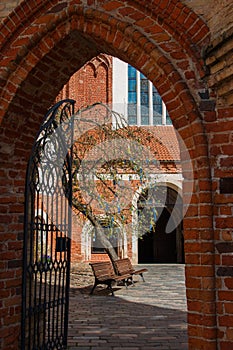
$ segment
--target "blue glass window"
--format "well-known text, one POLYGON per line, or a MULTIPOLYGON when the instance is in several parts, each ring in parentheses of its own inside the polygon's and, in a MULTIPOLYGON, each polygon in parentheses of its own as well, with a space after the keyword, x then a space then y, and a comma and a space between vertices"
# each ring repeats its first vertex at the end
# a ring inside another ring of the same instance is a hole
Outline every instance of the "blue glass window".
POLYGON ((141 93, 141 105, 148 106, 149 106, 149 98, 148 94, 144 93, 141 93))
POLYGON ((137 102, 137 96, 136 91, 134 92, 128 92, 128 103, 131 104, 136 104, 137 102))
POLYGON ((128 65, 128 78, 130 79, 134 78, 136 81, 136 69, 130 65, 128 65))
POLYGON ((141 109, 141 124, 144 125, 149 125, 149 85, 148 79, 142 74, 140 74, 140 91, 141 109))
POLYGON ((131 92, 136 92, 136 80, 132 79, 129 79, 128 84, 128 90, 131 92))
POLYGON ((137 125, 137 120, 136 116, 128 116, 128 121, 129 125, 137 125))
POLYGON ((146 116, 146 117, 149 116, 149 108, 147 106, 143 106, 142 104, 141 109, 141 117, 146 116))
POLYGON ((137 91, 136 76, 136 69, 133 67, 129 65, 128 66, 128 123, 131 125, 136 125, 137 123, 136 113, 137 109, 137 94, 136 89, 137 91))
POLYGON ((161 115, 160 114, 158 115, 154 114, 153 119, 153 125, 161 125, 161 115))
POLYGON ((141 72, 140 74, 140 79, 144 79, 147 80, 147 79, 141 72))
POLYGON ((136 104, 128 104, 128 114, 131 116, 136 116, 137 112, 137 108, 136 104))
POLYGON ((156 116, 160 115, 160 119, 161 118, 162 112, 162 104, 155 104, 153 107, 153 115, 156 116))
POLYGON ((162 123, 162 101, 161 97, 158 92, 156 88, 153 85, 152 93, 153 91, 153 125, 161 125, 162 123))
POLYGON ((141 79, 141 92, 144 93, 148 93, 148 80, 146 79, 141 79))
POLYGON ((170 117, 167 111, 166 118, 166 124, 168 125, 172 125, 172 122, 170 117))
POLYGON ((157 105, 161 104, 162 106, 162 101, 161 96, 157 93, 153 93, 153 105, 157 105))
POLYGON ((143 115, 142 117, 141 115, 141 125, 149 125, 149 116, 147 116, 143 115))
MULTIPOLYGON (((135 68, 129 65, 128 66, 128 121, 130 125, 137 125, 137 103, 140 101, 137 101, 137 72, 135 68)), ((149 82, 147 78, 140 72, 140 99, 141 125, 149 125, 149 82)), ((162 99, 154 85, 152 89, 153 111, 153 125, 161 125, 162 121, 162 99)), ((167 124, 172 124, 170 117, 167 112, 166 121, 167 124)))

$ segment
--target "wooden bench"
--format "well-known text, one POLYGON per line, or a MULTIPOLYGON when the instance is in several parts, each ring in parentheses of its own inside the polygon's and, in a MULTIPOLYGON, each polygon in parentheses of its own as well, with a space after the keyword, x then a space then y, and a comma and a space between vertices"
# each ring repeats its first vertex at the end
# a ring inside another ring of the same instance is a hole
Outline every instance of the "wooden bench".
POLYGON ((122 258, 124 259, 115 260, 114 263, 117 274, 121 276, 121 275, 130 274, 131 276, 132 282, 133 284, 133 275, 140 275, 143 281, 145 282, 145 280, 143 274, 143 273, 148 271, 149 270, 145 268, 139 269, 134 269, 131 262, 129 258, 122 258))
POLYGON ((94 294, 93 293, 97 285, 102 284, 107 285, 107 289, 108 287, 114 297, 114 293, 112 287, 112 283, 116 282, 123 281, 127 289, 127 282, 131 277, 131 275, 129 274, 116 275, 111 262, 97 262, 95 263, 90 263, 95 279, 94 285, 92 289, 90 294, 94 294))

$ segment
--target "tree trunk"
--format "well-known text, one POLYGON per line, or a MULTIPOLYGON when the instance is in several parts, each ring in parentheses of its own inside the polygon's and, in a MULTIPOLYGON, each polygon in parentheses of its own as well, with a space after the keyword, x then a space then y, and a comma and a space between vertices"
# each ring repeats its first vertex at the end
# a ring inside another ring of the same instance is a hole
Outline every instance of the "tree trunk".
POLYGON ((99 224, 95 225, 96 230, 98 239, 101 243, 105 249, 106 253, 107 253, 111 260, 112 261, 114 261, 118 259, 118 257, 114 248, 109 240, 104 233, 102 228, 100 224, 98 223, 99 224))
POLYGON ((77 209, 92 223, 93 227, 95 227, 97 235, 98 240, 100 241, 112 262, 118 259, 118 255, 117 255, 115 250, 108 238, 106 236, 100 223, 96 216, 92 213, 92 211, 88 209, 85 205, 81 203, 74 197, 73 200, 73 206, 77 209))

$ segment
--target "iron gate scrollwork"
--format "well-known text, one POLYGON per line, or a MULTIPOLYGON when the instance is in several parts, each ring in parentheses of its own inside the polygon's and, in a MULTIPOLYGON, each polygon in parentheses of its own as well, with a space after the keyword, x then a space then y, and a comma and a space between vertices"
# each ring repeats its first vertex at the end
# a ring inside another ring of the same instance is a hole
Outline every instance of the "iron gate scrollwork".
POLYGON ((21 346, 22 350, 62 349, 66 348, 67 341, 69 295, 70 261, 70 254, 72 191, 72 166, 73 118, 75 101, 67 99, 57 103, 47 113, 34 144, 28 165, 25 195, 25 216, 23 270, 22 323, 21 346))

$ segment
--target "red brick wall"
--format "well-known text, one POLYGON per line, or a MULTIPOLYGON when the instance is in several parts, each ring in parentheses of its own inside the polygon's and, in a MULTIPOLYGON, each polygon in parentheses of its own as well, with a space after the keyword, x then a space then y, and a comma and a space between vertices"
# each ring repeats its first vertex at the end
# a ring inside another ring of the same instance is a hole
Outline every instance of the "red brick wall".
POLYGON ((219 348, 224 349, 228 349, 232 348, 233 332, 232 322, 233 318, 233 297, 232 299, 233 287, 232 281, 233 273, 233 255, 232 257, 233 249, 232 241, 233 223, 232 215, 233 209, 233 193, 222 193, 221 188, 221 181, 228 177, 232 177, 233 171, 233 162, 232 131, 233 123, 232 119, 233 113, 233 108, 227 108, 219 108, 216 118, 211 123, 207 123, 208 132, 210 137, 210 151, 213 168, 213 203, 214 207, 213 214, 215 233, 215 239, 216 253, 215 258, 216 280, 216 303, 217 321, 219 344, 219 348))
POLYGON ((68 83, 67 83, 59 94, 57 99, 68 98, 74 99, 76 102, 76 110, 80 109, 98 102, 109 104, 112 102, 112 60, 111 56, 103 55, 103 54, 93 59, 71 77, 68 83))
MULTIPOLYGON (((130 2, 85 0, 85 11, 81 1, 39 1, 29 0, 22 3, 4 22, 0 29, 2 59, 0 68, 1 80, 1 97, 0 118, 1 122, 0 197, 1 202, 0 227, 1 236, 0 247, 0 266, 1 312, 0 347, 4 350, 18 349, 19 331, 20 327, 22 240, 24 208, 24 189, 27 163, 33 141, 41 123, 44 114, 63 86, 76 71, 101 52, 117 56, 138 68, 156 85, 165 102, 174 125, 182 137, 190 153, 193 162, 195 183, 191 203, 184 222, 188 311, 189 349, 229 349, 233 346, 232 331, 233 306, 231 277, 232 229, 232 195, 219 193, 220 178, 232 175, 232 94, 232 61, 228 60, 232 39, 229 27, 227 35, 221 35, 219 43, 211 43, 211 33, 206 22, 180 1, 138 1, 130 2), (225 53, 217 54, 222 47, 225 53)), ((187 196, 190 173, 183 162, 184 184, 184 201, 187 196)), ((222 34, 224 22, 220 17, 222 34)))

